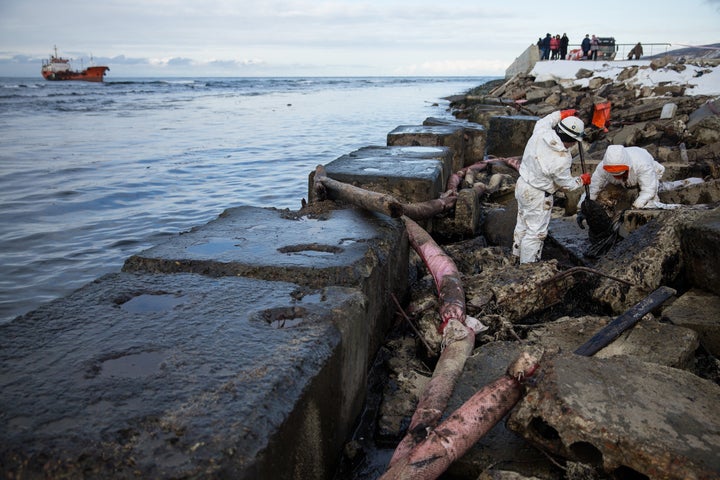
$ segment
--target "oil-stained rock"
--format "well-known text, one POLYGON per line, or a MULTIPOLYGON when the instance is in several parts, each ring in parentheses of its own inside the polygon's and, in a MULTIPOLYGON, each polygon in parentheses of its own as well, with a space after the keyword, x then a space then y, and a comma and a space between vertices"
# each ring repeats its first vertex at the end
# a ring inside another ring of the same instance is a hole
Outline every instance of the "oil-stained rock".
POLYGON ((597 466, 609 474, 620 474, 634 478, 695 479, 716 478, 720 472, 720 418, 717 407, 720 400, 720 386, 685 371, 640 361, 631 357, 621 356, 603 359, 566 354, 544 357, 540 371, 536 373, 537 380, 509 417, 508 426, 542 449, 552 454, 597 466))

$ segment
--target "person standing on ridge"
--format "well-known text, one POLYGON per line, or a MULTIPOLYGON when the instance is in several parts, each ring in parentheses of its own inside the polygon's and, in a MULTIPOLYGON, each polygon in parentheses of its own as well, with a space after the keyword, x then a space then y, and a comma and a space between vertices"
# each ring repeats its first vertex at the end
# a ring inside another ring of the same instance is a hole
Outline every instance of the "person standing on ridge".
POLYGON ((638 61, 640 59, 644 52, 642 46, 640 42, 638 42, 630 51, 628 55, 628 60, 632 60, 634 56, 638 61))
POLYGON ((599 41, 597 37, 593 34, 591 39, 590 42, 590 51, 591 59, 593 60, 597 60, 599 45, 599 41))
POLYGON ((569 43, 569 38, 566 33, 563 33, 563 35, 560 39, 560 59, 565 61, 567 56, 569 43))
POLYGON ((583 54, 583 59, 588 59, 591 45, 591 40, 590 42, 589 34, 586 34, 584 39, 583 39, 581 43, 581 47, 583 54))
POLYGON ((554 35, 556 36, 551 37, 550 41, 551 57, 552 60, 556 60, 558 58, 560 45, 560 36, 558 35, 554 35))
POLYGON ((547 33, 545 38, 543 40, 543 55, 541 59, 542 60, 548 60, 550 56, 551 42, 551 38, 552 38, 550 33, 547 33))
POLYGON ((513 237, 512 254, 518 257, 521 264, 540 261, 544 241, 547 235, 553 204, 553 195, 558 190, 572 191, 590 184, 591 174, 585 173, 578 177, 572 177, 571 172, 572 157, 569 150, 574 144, 582 140, 585 124, 575 116, 577 110, 554 111, 536 122, 532 135, 526 145, 519 170, 520 176, 516 184, 515 192, 518 208, 516 224, 513 237))

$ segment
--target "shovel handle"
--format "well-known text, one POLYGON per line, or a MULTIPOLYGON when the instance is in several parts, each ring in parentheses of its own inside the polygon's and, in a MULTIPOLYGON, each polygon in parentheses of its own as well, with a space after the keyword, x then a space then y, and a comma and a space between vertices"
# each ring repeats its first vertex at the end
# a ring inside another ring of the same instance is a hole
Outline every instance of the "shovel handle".
MULTIPOLYGON (((579 142, 578 140, 578 146, 580 158, 582 173, 586 173, 586 168, 584 158, 584 151, 581 139, 579 142)), ((589 185, 584 185, 585 190, 586 194, 586 199, 590 199, 589 185)))

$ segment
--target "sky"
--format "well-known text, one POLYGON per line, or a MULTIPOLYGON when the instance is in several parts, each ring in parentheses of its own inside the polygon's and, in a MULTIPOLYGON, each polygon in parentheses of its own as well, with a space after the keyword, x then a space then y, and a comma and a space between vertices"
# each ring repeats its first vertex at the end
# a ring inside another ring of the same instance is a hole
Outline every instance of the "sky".
POLYGON ((646 56, 682 47, 720 43, 720 0, 683 0, 574 2, 446 0, 65 0, 0 0, 0 76, 39 77, 41 64, 57 47, 59 55, 71 59, 75 69, 93 64, 110 66, 106 79, 135 77, 294 76, 503 76, 506 68, 542 35, 567 33, 571 44, 579 43, 585 34, 612 37, 620 44, 644 43, 646 56))

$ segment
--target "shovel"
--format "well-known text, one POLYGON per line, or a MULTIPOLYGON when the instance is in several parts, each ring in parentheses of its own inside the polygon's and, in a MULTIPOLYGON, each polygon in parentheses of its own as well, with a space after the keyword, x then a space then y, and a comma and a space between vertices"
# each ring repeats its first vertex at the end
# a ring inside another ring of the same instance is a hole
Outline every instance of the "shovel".
MULTIPOLYGON (((582 173, 586 173, 586 168, 584 158, 584 151, 581 139, 579 142, 578 140, 578 146, 580 158, 582 173)), ((590 199, 589 186, 590 185, 584 185, 586 194, 586 199, 588 200, 590 199)))

